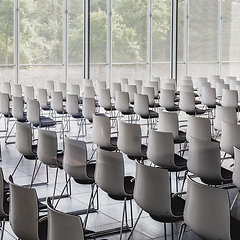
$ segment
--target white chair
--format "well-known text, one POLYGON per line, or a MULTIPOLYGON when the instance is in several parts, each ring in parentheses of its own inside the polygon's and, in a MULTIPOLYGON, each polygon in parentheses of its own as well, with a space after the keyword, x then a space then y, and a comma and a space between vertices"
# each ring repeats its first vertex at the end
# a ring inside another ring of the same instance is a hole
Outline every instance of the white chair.
POLYGON ((93 87, 93 83, 92 79, 83 79, 83 87, 87 86, 92 87, 93 87))
POLYGON ((199 96, 203 95, 202 94, 202 91, 203 87, 209 87, 210 89, 211 85, 210 82, 201 81, 199 82, 198 83, 198 90, 197 91, 199 96))
POLYGON ((220 141, 220 144, 221 150, 225 152, 223 159, 224 157, 225 159, 226 154, 228 154, 232 157, 234 157, 234 147, 240 147, 240 125, 230 123, 222 121, 222 133, 220 141))
POLYGON ((216 135, 215 137, 216 139, 221 132, 222 130, 222 121, 234 124, 237 124, 237 113, 234 107, 228 107, 216 106, 216 114, 214 124, 214 128, 216 131, 216 135))
POLYGON ((222 99, 222 95, 223 89, 229 89, 229 85, 228 84, 220 83, 216 83, 216 96, 218 99, 222 99))
POLYGON ((96 99, 92 98, 83 97, 82 112, 83 117, 89 121, 91 124, 93 120, 93 114, 97 113, 96 112, 95 100, 96 99))
POLYGON ((180 130, 179 127, 179 123, 178 116, 176 113, 168 112, 161 111, 160 113, 159 111, 159 120, 157 126, 157 130, 163 132, 169 132, 173 134, 174 142, 176 144, 180 144, 180 145, 186 141, 186 133, 180 130))
POLYGON ((229 198, 228 191, 225 189, 216 188, 204 185, 196 182, 191 179, 189 179, 185 206, 184 211, 184 222, 181 226, 179 233, 179 240, 182 240, 186 226, 186 225, 196 234, 203 239, 224 239, 228 240, 233 239, 239 239, 239 232, 238 221, 231 216, 230 211, 229 198))
POLYGON ((147 84, 148 87, 153 87, 154 89, 154 98, 157 99, 159 98, 159 85, 157 81, 148 81, 147 84))
POLYGON ((130 238, 138 222, 143 211, 144 211, 150 215, 150 217, 156 221, 164 223, 164 234, 166 240, 167 238, 166 223, 171 223, 172 237, 173 240, 173 223, 183 220, 183 214, 185 202, 182 198, 177 195, 173 195, 171 191, 169 176, 168 170, 149 166, 136 162, 136 173, 134 191, 134 199, 138 206, 142 209, 128 238, 130 238))
POLYGON ((93 143, 97 145, 100 148, 110 151, 115 151, 117 148, 117 137, 112 137, 111 131, 111 127, 110 118, 103 114, 93 114, 93 120, 92 135, 91 133, 93 143))
POLYGON ((24 102, 23 97, 19 97, 13 96, 12 101, 12 114, 14 118, 18 121, 23 122, 27 121, 26 114, 24 112, 24 102))
POLYGON ((216 88, 216 85, 220 83, 220 84, 224 84, 224 80, 222 79, 215 78, 217 79, 213 79, 211 83, 211 87, 214 88, 216 88))
POLYGON ((46 87, 48 97, 51 98, 52 95, 52 91, 56 90, 54 88, 54 81, 50 80, 47 80, 45 84, 45 89, 46 87))
POLYGON ((178 111, 179 109, 178 105, 175 104, 175 95, 174 90, 172 90, 162 89, 161 91, 160 98, 159 102, 160 106, 168 111, 178 111))
POLYGON ((39 88, 37 92, 37 100, 39 101, 40 107, 41 109, 45 111, 49 111, 51 110, 51 106, 50 102, 48 102, 47 90, 45 89, 41 89, 39 88))
POLYGON ((22 97, 22 85, 20 84, 15 84, 12 86, 13 90, 13 96, 18 97, 22 97))
POLYGON ((10 195, 10 204, 9 221, 12 229, 14 233, 18 239, 45 240, 47 239, 47 223, 46 218, 42 217, 42 219, 39 214, 39 205, 36 190, 35 188, 24 187, 15 184, 12 179, 12 176, 9 177, 10 195))
POLYGON ((67 88, 67 84, 64 82, 58 82, 58 85, 57 90, 61 92, 62 92, 63 100, 64 102, 66 100, 67 88))
POLYGON ((131 104, 134 104, 134 94, 137 94, 137 89, 136 85, 126 85, 125 87, 125 91, 129 93, 129 100, 131 104))
POLYGON ((220 105, 216 100, 216 89, 214 88, 206 87, 202 87, 202 93, 201 100, 203 104, 207 106, 207 107, 211 109, 216 108, 216 105, 220 105))
POLYGON ((239 110, 240 108, 238 104, 238 94, 237 90, 233 90, 223 89, 222 94, 222 98, 221 105, 224 107, 233 107, 237 109, 235 110, 239 110))
POLYGON ((69 93, 75 95, 79 96, 78 97, 78 101, 80 105, 82 103, 82 99, 80 89, 80 85, 78 84, 72 84, 74 83, 70 84, 70 89, 69 93))
POLYGON ((129 231, 133 223, 132 204, 134 184, 131 180, 135 179, 131 176, 125 176, 124 164, 124 160, 121 152, 110 152, 102 149, 98 149, 97 154, 95 176, 95 181, 98 187, 100 187, 103 191, 107 193, 110 198, 120 201, 124 201, 123 207, 121 227, 119 229, 120 235, 120 239, 122 239, 122 233, 125 231, 129 231), (128 226, 127 211, 126 203, 127 205, 127 200, 130 201, 131 222, 131 226, 128 226), (126 224, 123 223, 126 222, 126 224))
POLYGON ((125 85, 128 84, 128 78, 120 78, 119 82, 120 82, 121 86, 121 90, 124 92, 125 90, 126 92, 125 85))
POLYGON ((34 88, 35 87, 28 85, 25 86, 25 91, 24 98, 26 103, 28 104, 29 100, 34 100, 35 98, 34 88))
POLYGON ((225 79, 224 79, 226 84, 230 84, 231 79, 232 80, 236 80, 236 77, 234 76, 226 76, 225 79))
POLYGON ((8 97, 11 97, 11 93, 12 95, 11 90, 11 86, 10 82, 2 82, 1 91, 1 93, 6 93, 10 96, 8 97))
POLYGON ((121 91, 121 84, 119 83, 113 82, 111 85, 111 98, 115 100, 116 98, 116 93, 117 91, 121 91))
POLYGON ((180 92, 180 97, 179 106, 180 110, 184 111, 185 112, 190 115, 194 115, 203 114, 207 111, 205 109, 201 109, 196 107, 195 104, 195 97, 194 92, 180 92))
POLYGON ((157 108, 161 106, 159 104, 156 100, 155 102, 155 98, 154 87, 148 87, 142 86, 142 93, 140 94, 145 95, 149 96, 148 97, 149 105, 150 108, 157 108))
POLYGON ((142 145, 142 141, 141 128, 139 124, 136 124, 128 123, 120 121, 119 124, 119 131, 117 143, 117 146, 120 151, 126 154, 129 158, 133 160, 138 159, 143 160, 147 158, 146 154, 147 150, 147 146, 143 144, 142 145))
POLYGON ((189 141, 189 150, 187 163, 188 171, 196 175, 200 178, 203 183, 210 185, 219 185, 223 186, 223 184, 232 183, 232 172, 222 167, 221 166, 220 146, 218 142, 214 142, 203 140, 197 139, 190 136, 189 141))
POLYGON ((97 81, 96 84, 96 92, 99 97, 100 91, 102 89, 107 89, 107 86, 106 81, 97 81))
POLYGON ((110 117, 115 117, 114 112, 116 109, 114 105, 115 104, 111 102, 111 98, 110 89, 100 89, 99 91, 98 102, 99 106, 103 108, 105 111, 110 112, 110 117))
MULTIPOLYGON (((66 108, 64 104, 63 103, 64 99, 62 91, 54 91, 52 92, 51 103, 51 107, 53 111, 53 115, 56 121, 57 117, 57 115, 61 115, 62 119, 62 121, 66 120, 67 114, 66 108)), ((65 95, 65 99, 66 101, 66 97, 65 95)))
MULTIPOLYGON (((77 139, 79 138, 81 131, 82 133, 81 137, 82 136, 86 136, 87 134, 86 121, 84 117, 83 118, 82 110, 79 106, 78 95, 71 94, 67 94, 66 105, 66 113, 70 116, 75 119, 77 119, 77 123, 79 130, 78 129, 77 139)), ((69 129, 70 127, 70 120, 69 122, 69 129)))
POLYGON ((134 79, 134 85, 136 85, 137 89, 137 93, 140 94, 141 94, 143 83, 143 81, 141 80, 134 79))

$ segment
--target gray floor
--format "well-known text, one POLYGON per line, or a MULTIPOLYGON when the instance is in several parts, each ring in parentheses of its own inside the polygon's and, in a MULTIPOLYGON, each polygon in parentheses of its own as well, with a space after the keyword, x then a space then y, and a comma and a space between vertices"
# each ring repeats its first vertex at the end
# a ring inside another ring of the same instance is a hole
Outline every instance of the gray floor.
MULTIPOLYGON (((99 195, 100 207, 98 211, 89 215, 87 227, 89 229, 97 231, 120 226, 122 213, 122 202, 110 199, 106 193, 100 190, 99 195)), ((72 181, 72 193, 71 197, 61 199, 57 209, 67 212, 85 209, 87 206, 91 190, 89 185, 81 185, 72 181)), ((164 232, 163 223, 157 222, 150 218, 147 213, 143 213, 141 218, 131 239, 164 239, 164 232)), ((2 160, 0 164, 3 170, 6 181, 13 170, 20 156, 20 155, 16 149, 15 144, 4 144, 4 138, 0 138, 1 142, 1 152, 2 160)), ((14 176, 14 182, 20 185, 29 184, 34 164, 34 162, 29 160, 23 159, 23 160, 14 176)), ((45 185, 37 186, 36 188, 39 198, 44 198, 52 195, 55 169, 50 169, 50 183, 45 185)), ((126 175, 130 175, 134 176, 135 172, 135 163, 125 157, 125 169, 126 175)), ((12 230, 8 222, 7 221, 4 235, 4 239, 8 240, 13 239, 17 239, 12 230)), ((65 179, 64 171, 60 171, 57 186, 58 193, 60 193, 64 185, 65 179)), ((45 167, 41 167, 40 171, 35 182, 45 182, 46 180, 45 167)), ((187 228, 184 238, 194 240, 200 238, 187 228)), ((233 215, 240 219, 240 201, 238 200, 233 210, 233 215)), ((133 207, 134 219, 136 219, 141 209, 134 202, 133 207)), ((177 239, 179 229, 181 222, 174 225, 174 239, 177 239)), ((113 239, 119 239, 119 234, 114 234, 99 238, 113 239)), ((167 228, 168 239, 171 239, 171 228, 169 224, 167 228)), ((91 131, 90 126, 88 126, 88 137, 83 139, 90 141, 91 131)), ((229 191, 231 199, 233 198, 237 190, 233 189, 229 191)), ((76 134, 76 128, 73 127, 70 133, 66 133, 70 136, 76 134)), ((129 233, 124 233, 123 239, 127 239, 129 233)), ((89 155, 91 154, 92 146, 93 145, 89 144, 89 155)), ((0 126, 3 126, 3 119, 0 119, 0 126)), ((225 164, 230 166, 231 160, 225 164)), ((8 140, 14 141, 14 136, 8 140)), ((5 136, 2 132, 0 136, 5 136)), ((83 220, 86 215, 82 215, 83 220)), ((61 141, 58 145, 61 146, 61 141)), ((74 126, 75 123, 71 124, 74 126)))

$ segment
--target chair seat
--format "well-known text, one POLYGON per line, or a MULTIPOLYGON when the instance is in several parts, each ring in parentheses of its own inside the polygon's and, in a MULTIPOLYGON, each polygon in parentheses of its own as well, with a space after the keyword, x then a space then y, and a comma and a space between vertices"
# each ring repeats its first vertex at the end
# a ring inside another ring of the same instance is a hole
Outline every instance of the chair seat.
POLYGON ((187 114, 192 115, 204 114, 206 111, 207 110, 196 108, 195 107, 195 111, 189 111, 191 112, 187 111, 186 112, 187 114))
POLYGON ((126 193, 126 195, 122 195, 116 196, 117 195, 108 194, 110 198, 114 199, 115 200, 124 200, 125 196, 127 200, 133 199, 134 182, 135 181, 131 181, 135 178, 131 176, 125 176, 124 179, 124 189, 126 193))
POLYGON ((32 154, 30 155, 31 154, 27 155, 24 155, 25 158, 31 160, 35 160, 37 157, 37 145, 32 145, 32 154))
POLYGON ((230 229, 231 239, 234 240, 238 240, 240 235, 239 234, 240 225, 240 221, 235 218, 232 216, 230 216, 230 229))
POLYGON ((179 109, 178 105, 174 105, 175 106, 168 108, 164 108, 168 111, 178 111, 179 109))
POLYGON ((98 147, 104 150, 111 151, 115 151, 117 148, 117 137, 111 137, 110 140, 110 144, 113 146, 106 147, 102 147, 100 146, 98 147))
POLYGON ((41 127, 52 126, 56 125, 56 122, 52 119, 48 117, 42 116, 40 116, 40 124, 32 124, 36 127, 38 127, 40 125, 41 127))
POLYGON ((145 116, 140 116, 144 119, 155 118, 158 118, 158 112, 151 110, 149 110, 149 115, 145 116))
POLYGON ((221 166, 221 171, 222 179, 216 180, 209 179, 205 179, 201 178, 201 181, 206 184, 213 185, 221 185, 223 182, 223 184, 227 184, 232 182, 232 171, 230 171, 222 167, 221 166))
POLYGON ((72 115, 73 118, 83 118, 82 109, 79 109, 79 112, 76 114, 72 115))
POLYGON ((172 213, 176 216, 174 217, 157 217, 159 216, 150 215, 153 219, 159 222, 166 222, 168 223, 175 222, 179 221, 183 219, 183 213, 185 204, 185 200, 177 196, 171 199, 171 201, 172 213))
POLYGON ((129 115, 134 114, 134 110, 133 107, 130 106, 128 111, 122 111, 120 112, 124 115, 129 115))
POLYGON ((140 160, 146 160, 147 158, 147 146, 143 144, 141 144, 141 149, 142 155, 140 156, 132 156, 128 155, 128 158, 132 160, 137 160, 135 159, 140 160))
POLYGON ((182 131, 177 132, 179 133, 179 136, 176 138, 174 138, 174 142, 175 144, 184 143, 186 140, 186 133, 182 131))
POLYGON ((79 183, 80 184, 91 184, 95 182, 94 177, 95 170, 96 164, 94 163, 89 163, 91 164, 87 164, 86 168, 87 172, 87 177, 88 175, 89 179, 80 179, 74 178, 75 182, 79 183))
POLYGON ((160 107, 160 104, 158 103, 153 103, 155 104, 150 104, 149 107, 151 108, 155 108, 160 107))

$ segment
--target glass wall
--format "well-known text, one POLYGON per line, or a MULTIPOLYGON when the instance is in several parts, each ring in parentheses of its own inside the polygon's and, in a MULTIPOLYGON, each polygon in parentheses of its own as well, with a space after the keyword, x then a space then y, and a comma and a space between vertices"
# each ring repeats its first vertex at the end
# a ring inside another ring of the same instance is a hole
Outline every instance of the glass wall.
MULTIPOLYGON (((0 0, 0 81, 20 82, 24 85, 30 84, 38 88, 44 86, 46 80, 65 81, 82 84, 83 76, 83 25, 84 21, 83 6, 84 0, 20 0, 19 38, 14 41, 14 0, 0 0), (20 63, 19 79, 14 79, 14 43, 19 41, 20 63), (65 24, 65 16, 67 16, 67 24, 65 24)), ((170 64, 171 12, 172 0, 152 0, 152 15, 148 17, 148 0, 96 0, 90 1, 90 77, 94 80, 107 80, 111 74, 111 81, 118 81, 122 77, 128 77, 131 84, 133 79, 140 79, 147 81, 148 69, 152 69, 151 75, 157 75, 164 79, 170 77, 170 64), (147 22, 148 18, 152 20, 152 32, 148 31, 147 22), (107 38, 111 33, 112 49, 107 44, 107 38), (147 69, 147 56, 152 55, 152 59, 148 61, 153 64, 147 69), (112 18, 111 30, 107 18, 110 14, 112 18), (107 6, 111 2, 112 8, 108 13, 107 6), (147 51, 147 45, 152 49, 151 55, 147 51), (147 39, 151 39, 150 45, 147 39)), ((193 79, 197 76, 204 76, 208 77, 213 74, 220 74, 222 78, 229 74, 240 78, 240 18, 238 13, 240 9, 240 0, 178 0, 178 76, 178 81, 184 75, 191 75, 193 79)))
POLYGON ((44 86, 46 80, 53 80, 56 82, 63 81, 63 60, 62 56, 63 52, 62 47, 62 42, 63 26, 62 28, 63 15, 62 0, 40 0, 36 1, 32 0, 20 0, 20 35, 19 39, 20 63, 19 83, 23 85, 33 85, 37 88, 44 86))
POLYGON ((112 81, 117 82, 120 78, 124 77, 128 77, 131 84, 133 79, 140 79, 145 80, 147 77, 147 68, 146 63, 147 59, 147 0, 138 0, 134 1, 124 0, 113 0, 112 21, 112 60, 113 64, 112 69, 112 81))
POLYGON ((78 84, 82 84, 83 72, 83 18, 84 20, 83 11, 83 1, 75 0, 68 0, 68 55, 68 82, 71 83, 78 84))
POLYGON ((157 1, 159 0, 153 0, 152 3, 152 76, 161 76, 161 79, 165 79, 170 77, 170 41, 171 19, 171 0, 157 1))
POLYGON ((223 78, 228 75, 236 76, 240 79, 240 17, 239 13, 240 9, 240 1, 238 0, 230 0, 228 1, 223 1, 223 15, 222 19, 223 24, 222 41, 222 74, 221 74, 223 78))
POLYGON ((188 15, 189 23, 189 29, 188 33, 189 43, 189 56, 188 75, 192 76, 193 78, 197 76, 208 77, 213 74, 218 74, 218 4, 219 0, 189 0, 189 17, 188 15))
POLYGON ((1 1, 0 2, 0 76, 1 82, 4 81, 10 81, 12 84, 14 81, 14 71, 13 67, 14 61, 14 1, 12 0, 3 0, 1 1))
POLYGON ((107 1, 105 0, 100 0, 96 1, 90 1, 90 75, 94 82, 99 80, 103 81, 107 81, 107 25, 107 1))

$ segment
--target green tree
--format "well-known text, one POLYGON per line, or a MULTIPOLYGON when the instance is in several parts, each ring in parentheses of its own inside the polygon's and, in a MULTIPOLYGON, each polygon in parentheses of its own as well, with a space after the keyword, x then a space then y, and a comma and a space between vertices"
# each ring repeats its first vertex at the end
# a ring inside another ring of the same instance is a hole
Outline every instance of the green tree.
POLYGON ((0 2, 0 55, 5 57, 1 60, 0 56, 0 61, 2 61, 6 64, 10 63, 9 62, 13 63, 13 48, 14 42, 13 44, 14 26, 14 15, 13 8, 14 10, 13 4, 13 0, 4 0, 0 2))

